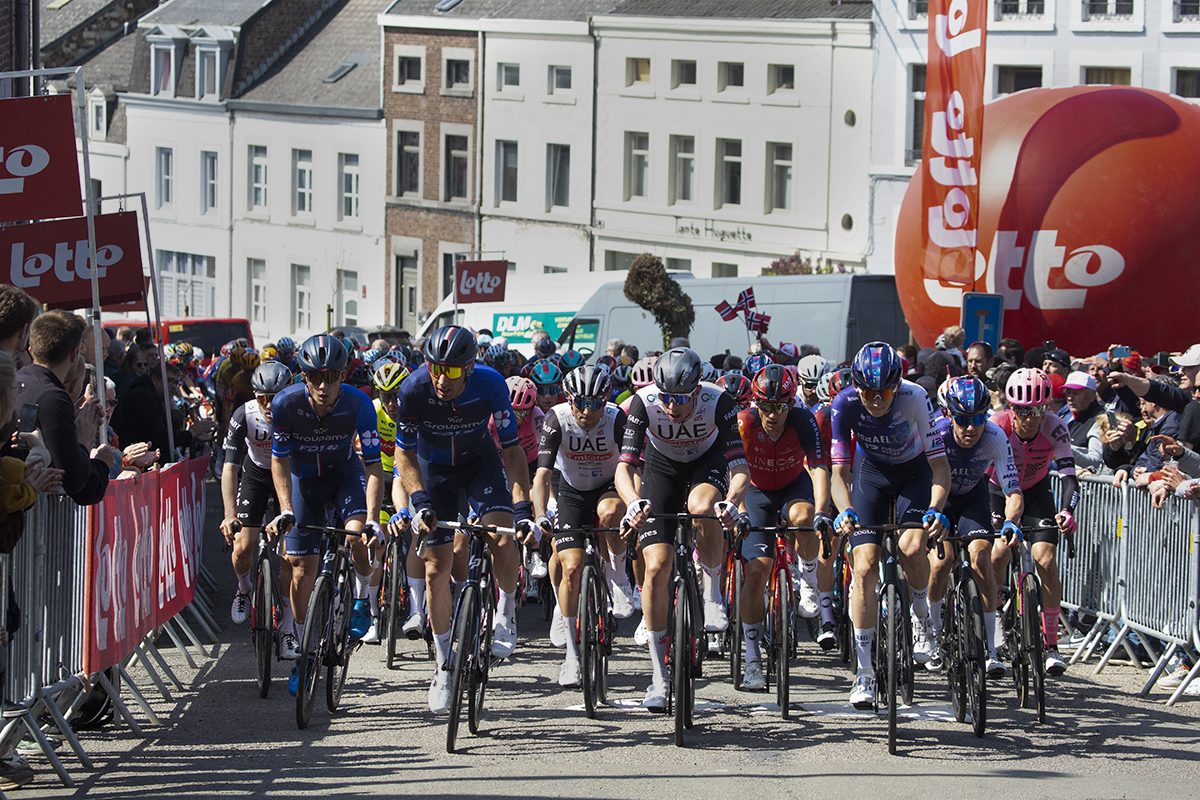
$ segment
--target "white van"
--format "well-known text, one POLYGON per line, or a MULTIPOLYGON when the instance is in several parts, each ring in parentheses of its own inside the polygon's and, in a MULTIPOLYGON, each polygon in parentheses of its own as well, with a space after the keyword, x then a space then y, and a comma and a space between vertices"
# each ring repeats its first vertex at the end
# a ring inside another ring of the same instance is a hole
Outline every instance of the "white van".
MULTIPOLYGON (((897 294, 894 275, 805 275, 791 276, 697 279, 678 281, 692 302, 696 317, 689 338, 692 349, 706 359, 725 351, 744 358, 755 335, 747 332, 743 314, 733 321, 723 321, 715 308, 723 300, 736 305, 740 292, 752 286, 757 306, 755 310, 771 317, 766 338, 775 346, 782 342, 816 345, 831 363, 850 359, 865 342, 879 340, 898 345, 909 342, 909 332, 897 294)), ((603 285, 582 306, 558 339, 560 344, 585 351, 616 337, 643 350, 664 350, 661 330, 651 314, 625 298, 623 281, 603 285)))

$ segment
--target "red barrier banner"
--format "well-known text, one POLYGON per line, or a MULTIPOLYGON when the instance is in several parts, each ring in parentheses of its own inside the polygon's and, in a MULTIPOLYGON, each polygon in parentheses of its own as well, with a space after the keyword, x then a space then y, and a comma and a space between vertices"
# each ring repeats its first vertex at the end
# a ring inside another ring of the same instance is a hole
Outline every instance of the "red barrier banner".
POLYGON ((159 473, 159 528, 158 571, 156 583, 158 621, 163 622, 179 613, 193 599, 199 566, 199 545, 202 539, 204 515, 204 480, 208 457, 204 457, 170 465, 159 473), (201 461, 204 466, 198 470, 201 461))
MULTIPOLYGON (((86 218, 79 217, 0 228, 0 263, 7 258, 9 265, 8 282, 26 290, 40 302, 52 308, 82 308, 92 306, 91 280, 92 272, 86 218)), ((114 303, 140 299, 146 286, 142 270, 140 237, 136 212, 122 213, 95 216, 98 276, 101 303, 114 303)))
POLYGON ((0 221, 6 222, 77 216, 84 214, 72 110, 73 94, 0 100, 0 191, 0 221))
POLYGON ((456 283, 457 299, 459 303, 482 302, 499 302, 504 300, 508 261, 461 261, 456 264, 456 283))
POLYGON ((928 62, 926 76, 925 120, 922 155, 925 258, 922 268, 926 277, 956 284, 973 284, 975 278, 984 95, 987 0, 930 0, 928 7, 928 62))

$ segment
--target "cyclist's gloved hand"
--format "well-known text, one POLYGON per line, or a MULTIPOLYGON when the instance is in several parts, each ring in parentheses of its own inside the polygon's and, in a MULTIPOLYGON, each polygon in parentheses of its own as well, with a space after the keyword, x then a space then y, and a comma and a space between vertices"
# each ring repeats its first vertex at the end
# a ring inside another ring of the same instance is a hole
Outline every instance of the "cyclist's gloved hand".
POLYGON ((386 542, 386 534, 379 524, 374 520, 369 520, 364 524, 363 531, 363 535, 367 545, 371 546, 375 545, 384 546, 386 542))
POLYGON ((1070 511, 1064 510, 1055 515, 1055 520, 1058 524, 1061 531, 1068 535, 1072 535, 1076 532, 1078 525, 1073 515, 1070 511))
POLYGON ((1003 522, 1001 533, 1006 542, 1010 542, 1014 540, 1018 542, 1023 541, 1023 535, 1021 529, 1013 522, 1007 520, 1003 522))
POLYGON ((733 516, 737 513, 737 507, 733 503, 726 500, 716 502, 714 506, 718 520, 724 529, 728 530, 732 528, 736 521, 733 516))
POLYGON ((556 523, 557 518, 558 506, 557 499, 554 497, 547 499, 545 516, 549 519, 552 525, 556 523))
POLYGON ((514 520, 514 528, 518 542, 527 544, 534 541, 535 533, 535 527, 533 521, 528 519, 514 520))
POLYGON ((830 535, 834 535, 834 522, 825 512, 816 512, 814 516, 813 527, 819 534, 827 529, 830 535))
POLYGON ((848 533, 852 532, 860 526, 860 521, 858 516, 853 509, 849 509, 838 514, 834 521, 834 525, 843 533, 848 533))
POLYGON ((922 522, 926 530, 939 539, 949 530, 949 520, 943 513, 934 508, 930 508, 923 517, 922 522))
POLYGON ((411 514, 408 508, 404 508, 396 513, 392 514, 389 520, 389 525, 394 527, 397 532, 402 532, 408 528, 411 522, 411 514))
POLYGON ((281 513, 274 519, 268 525, 269 532, 279 535, 286 535, 294 525, 296 520, 293 514, 289 513, 281 513))
POLYGON ((631 504, 628 508, 622 522, 623 527, 627 526, 640 531, 651 511, 650 501, 646 499, 638 499, 631 504))
POLYGON ((421 532, 431 532, 436 526, 437 522, 436 515, 432 508, 419 509, 415 518, 421 532))
POLYGON ((552 534, 554 524, 547 515, 539 517, 536 521, 535 540, 540 543, 543 534, 552 534))
POLYGON ((736 527, 743 535, 751 526, 751 521, 748 513, 743 512, 736 515, 735 522, 736 527))

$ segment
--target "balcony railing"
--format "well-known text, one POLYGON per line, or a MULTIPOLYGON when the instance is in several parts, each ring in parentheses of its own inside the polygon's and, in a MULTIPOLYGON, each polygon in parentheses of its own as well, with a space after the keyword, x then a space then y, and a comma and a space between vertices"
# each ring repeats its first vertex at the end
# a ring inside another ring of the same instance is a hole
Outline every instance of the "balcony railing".
POLYGON ((996 21, 1008 20, 1012 21, 1027 20, 1037 20, 1043 18, 1045 11, 1045 0, 998 0, 995 4, 995 17, 996 21))
POLYGON ((1196 22, 1200 21, 1200 0, 1174 0, 1173 5, 1173 17, 1175 22, 1196 22))
POLYGON ((1132 18, 1134 4, 1133 0, 1082 0, 1082 21, 1124 21, 1132 18))

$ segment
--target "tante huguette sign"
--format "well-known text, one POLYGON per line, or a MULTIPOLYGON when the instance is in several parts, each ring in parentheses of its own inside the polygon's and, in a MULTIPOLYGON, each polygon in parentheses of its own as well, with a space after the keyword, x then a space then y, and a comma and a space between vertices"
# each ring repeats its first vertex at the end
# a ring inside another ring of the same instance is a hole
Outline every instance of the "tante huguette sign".
POLYGON ((508 268, 508 261, 498 260, 496 261, 459 261, 456 266, 456 297, 458 303, 487 302, 498 302, 504 300, 506 279, 508 268))
POLYGON ((83 209, 71 96, 65 95, 4 99, 0 116, 0 221, 6 222, 78 216, 83 215, 83 209))

